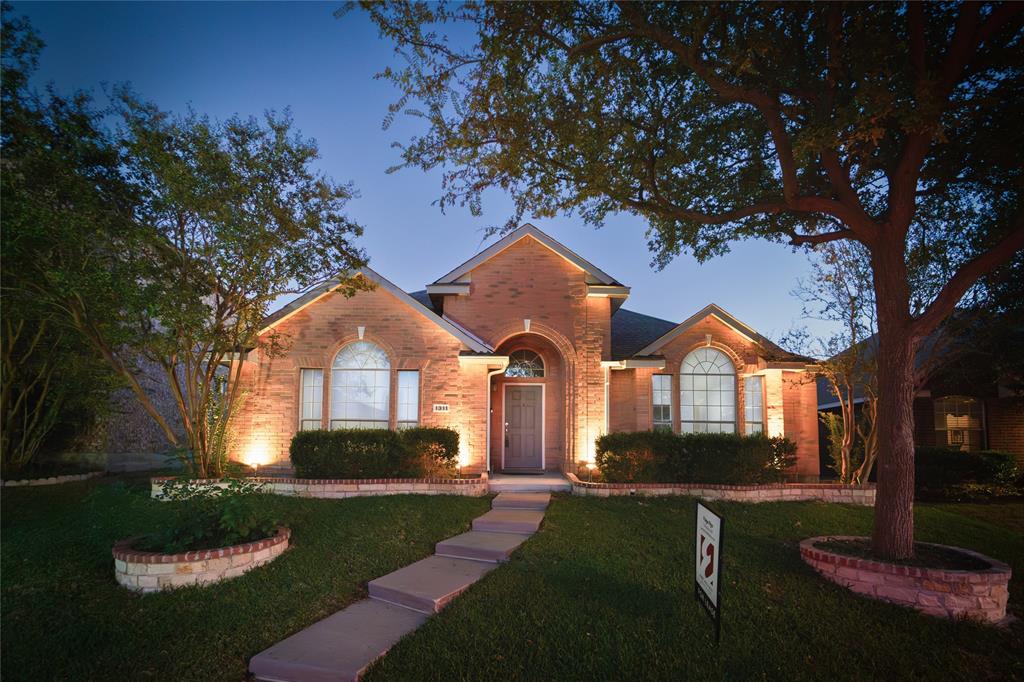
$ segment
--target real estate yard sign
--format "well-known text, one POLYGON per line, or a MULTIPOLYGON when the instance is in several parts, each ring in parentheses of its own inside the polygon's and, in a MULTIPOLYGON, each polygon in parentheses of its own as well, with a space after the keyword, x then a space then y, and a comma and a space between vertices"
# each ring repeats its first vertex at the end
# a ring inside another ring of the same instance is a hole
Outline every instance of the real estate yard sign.
POLYGON ((723 531, 723 519, 697 501, 696 506, 696 525, 695 598, 713 619, 715 626, 715 638, 717 643, 720 636, 721 606, 720 592, 721 574, 721 554, 723 531))

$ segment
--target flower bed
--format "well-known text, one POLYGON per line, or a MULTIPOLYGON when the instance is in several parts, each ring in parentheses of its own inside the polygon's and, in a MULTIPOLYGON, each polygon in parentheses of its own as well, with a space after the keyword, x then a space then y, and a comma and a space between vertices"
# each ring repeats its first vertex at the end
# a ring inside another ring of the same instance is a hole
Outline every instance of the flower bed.
POLYGON ((927 614, 950 619, 967 618, 996 624, 1005 620, 1011 570, 1008 565, 972 551, 943 545, 928 545, 935 548, 958 553, 987 567, 973 570, 956 570, 899 564, 842 554, 820 547, 820 543, 864 540, 850 536, 823 536, 806 539, 800 543, 801 558, 827 579, 862 595, 910 607, 927 614))
MULTIPOLYGON (((290 496, 340 499, 351 497, 405 494, 483 496, 489 492, 487 473, 478 476, 454 479, 442 478, 323 479, 277 478, 259 478, 245 479, 264 484, 264 490, 269 493, 290 496)), ((162 499, 163 485, 169 477, 152 477, 151 482, 151 496, 155 499, 162 499)), ((203 479, 194 482, 215 487, 225 487, 225 483, 215 479, 203 479)))
POLYGON ((2 487, 52 485, 70 482, 86 480, 104 475, 104 471, 92 471, 79 474, 71 474, 31 479, 11 480, 3 481, 2 487))
POLYGON ((118 542, 113 549, 116 581, 127 589, 139 592, 151 592, 189 585, 208 584, 237 577, 250 570, 273 560, 287 549, 291 530, 280 526, 275 535, 267 539, 221 548, 172 554, 165 554, 135 550, 130 547, 139 538, 132 538, 118 542))
POLYGON ((705 500, 717 500, 747 502, 803 501, 812 500, 874 506, 876 489, 874 485, 847 485, 835 483, 805 483, 749 485, 720 485, 700 483, 610 483, 582 481, 570 472, 567 476, 571 482, 574 495, 607 497, 614 496, 669 496, 674 495, 698 497, 705 500))

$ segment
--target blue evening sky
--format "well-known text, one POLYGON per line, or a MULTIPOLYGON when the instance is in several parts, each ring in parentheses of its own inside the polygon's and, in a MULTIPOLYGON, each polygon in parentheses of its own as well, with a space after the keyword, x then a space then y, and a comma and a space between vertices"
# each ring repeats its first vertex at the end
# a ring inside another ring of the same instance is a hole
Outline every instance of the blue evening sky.
MULTIPOLYGON (((217 118, 291 107, 297 129, 320 142, 321 169, 338 181, 353 181, 361 196, 349 204, 348 214, 367 228, 360 244, 368 251, 371 267, 407 290, 418 290, 481 249, 483 226, 503 223, 511 213, 511 202, 499 193, 488 195, 482 218, 473 217, 467 209, 450 209, 445 215, 432 203, 440 194, 440 175, 407 168, 390 175, 384 171, 399 159, 390 143, 405 140, 423 124, 412 118, 400 118, 390 130, 382 130, 382 120, 396 93, 393 86, 372 76, 395 58, 390 44, 382 40, 366 17, 357 11, 336 20, 331 14, 341 3, 14 3, 14 13, 27 15, 45 42, 36 85, 52 81, 60 91, 89 89, 102 99, 102 85, 130 82, 139 94, 167 110, 182 111, 188 105, 217 118)), ((597 231, 573 216, 532 222, 633 289, 627 308, 679 322, 712 301, 773 339, 797 323, 823 332, 825 323, 801 320, 801 307, 789 292, 809 270, 806 256, 785 246, 755 241, 736 243, 730 253, 700 266, 692 256, 682 255, 663 271, 652 270, 644 236, 646 222, 629 215, 610 216, 605 227, 597 231)))

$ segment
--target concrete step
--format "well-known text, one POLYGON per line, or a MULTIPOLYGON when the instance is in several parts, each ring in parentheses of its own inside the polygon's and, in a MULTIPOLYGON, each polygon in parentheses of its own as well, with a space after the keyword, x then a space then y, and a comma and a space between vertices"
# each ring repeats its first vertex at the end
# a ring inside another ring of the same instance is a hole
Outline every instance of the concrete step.
POLYGON ((437 556, 432 556, 369 582, 368 590, 371 597, 427 614, 438 612, 453 599, 495 567, 493 563, 437 556))
POLYGON ((550 474, 542 476, 533 476, 498 474, 494 474, 488 481, 490 491, 495 493, 508 492, 571 492, 572 488, 571 483, 561 475, 550 474))
POLYGON ((418 612, 372 599, 367 599, 353 604, 259 653, 250 660, 249 669, 256 679, 268 682, 302 682, 353 681, 359 679, 364 670, 402 637, 424 623, 427 616, 418 612))
POLYGON ((550 493, 545 492, 529 493, 501 492, 492 502, 492 509, 523 509, 541 511, 546 509, 550 501, 550 493))
POLYGON ((531 536, 524 534, 483 532, 474 530, 448 539, 438 543, 435 550, 437 555, 478 561, 499 562, 507 560, 513 551, 531 536))
POLYGON ((545 514, 541 511, 514 509, 495 509, 473 520, 472 525, 472 530, 505 533, 532 534, 538 530, 545 514))

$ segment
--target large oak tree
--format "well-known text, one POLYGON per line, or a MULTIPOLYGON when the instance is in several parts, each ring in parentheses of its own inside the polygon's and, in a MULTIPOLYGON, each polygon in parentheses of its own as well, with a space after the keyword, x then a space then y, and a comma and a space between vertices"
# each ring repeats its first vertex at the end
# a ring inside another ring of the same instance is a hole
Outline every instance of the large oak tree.
POLYGON ((1021 201, 1024 87, 1021 4, 883 3, 471 3, 366 3, 362 5, 406 61, 383 72, 403 93, 389 117, 404 109, 424 118, 427 130, 403 147, 404 165, 444 169, 442 206, 465 202, 478 211, 483 192, 496 187, 512 195, 518 209, 509 226, 527 211, 539 216, 575 211, 596 225, 612 212, 634 212, 649 221, 648 241, 660 265, 686 250, 701 260, 726 251, 730 242, 751 237, 808 246, 851 239, 868 249, 873 271, 879 339, 879 478, 874 534, 875 551, 893 558, 913 553, 913 358, 917 347, 979 279, 1024 247, 1021 201))

